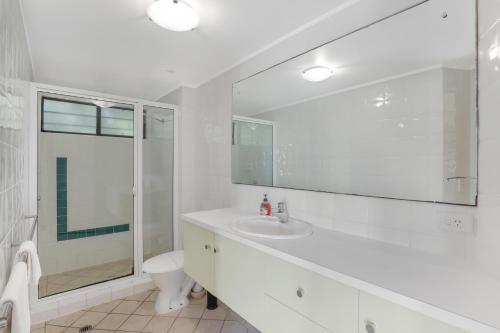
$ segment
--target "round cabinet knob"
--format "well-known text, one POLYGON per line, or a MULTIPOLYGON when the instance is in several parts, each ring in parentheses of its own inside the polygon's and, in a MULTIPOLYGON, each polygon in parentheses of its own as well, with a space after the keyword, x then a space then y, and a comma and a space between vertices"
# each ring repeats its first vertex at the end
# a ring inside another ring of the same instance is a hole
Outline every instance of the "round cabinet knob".
POLYGON ((220 251, 216 248, 213 249, 215 250, 213 250, 215 254, 219 252, 220 251))
POLYGON ((365 328, 367 333, 375 333, 376 331, 376 324, 373 322, 369 320, 366 320, 365 323, 365 328))
POLYGON ((296 292, 297 297, 302 298, 304 294, 304 292, 303 288, 299 287, 296 292))
POLYGON ((211 246, 207 244, 204 246, 205 250, 210 250, 211 248, 211 246))

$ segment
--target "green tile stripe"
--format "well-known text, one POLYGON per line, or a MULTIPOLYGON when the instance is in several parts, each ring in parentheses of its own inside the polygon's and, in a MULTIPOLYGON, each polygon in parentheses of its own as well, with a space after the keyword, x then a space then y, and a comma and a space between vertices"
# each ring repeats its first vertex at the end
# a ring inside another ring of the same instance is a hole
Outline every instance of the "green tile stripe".
POLYGON ((130 228, 129 224, 125 224, 103 227, 72 231, 68 231, 68 225, 67 221, 68 219, 67 176, 67 157, 56 157, 56 183, 57 205, 57 240, 60 241, 70 240, 80 238, 91 237, 123 232, 128 232, 130 228))

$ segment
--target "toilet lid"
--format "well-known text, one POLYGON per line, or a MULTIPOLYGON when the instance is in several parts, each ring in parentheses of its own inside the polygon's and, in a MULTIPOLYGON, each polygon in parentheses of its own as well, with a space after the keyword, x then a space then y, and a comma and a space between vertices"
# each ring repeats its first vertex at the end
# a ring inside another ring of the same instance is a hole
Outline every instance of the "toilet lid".
POLYGON ((183 251, 174 251, 172 252, 164 253, 151 258, 144 262, 143 267, 143 271, 147 273, 163 273, 183 269, 184 261, 183 251))

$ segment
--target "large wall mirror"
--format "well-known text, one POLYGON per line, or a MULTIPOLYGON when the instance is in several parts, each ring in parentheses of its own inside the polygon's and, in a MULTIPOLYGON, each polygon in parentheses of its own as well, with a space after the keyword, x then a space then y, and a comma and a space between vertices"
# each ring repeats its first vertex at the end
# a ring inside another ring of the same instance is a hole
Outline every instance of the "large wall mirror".
POLYGON ((232 182, 236 183, 422 201, 475 205, 477 192, 477 91, 476 0, 430 0, 335 40, 256 74, 233 85, 232 182))

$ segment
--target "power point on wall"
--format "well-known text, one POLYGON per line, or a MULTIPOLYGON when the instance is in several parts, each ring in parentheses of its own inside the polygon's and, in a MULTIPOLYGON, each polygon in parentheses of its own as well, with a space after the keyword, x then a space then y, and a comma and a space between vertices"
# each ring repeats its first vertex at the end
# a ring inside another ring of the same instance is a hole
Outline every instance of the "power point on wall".
POLYGON ((469 233, 474 233, 474 218, 472 214, 467 214, 445 213, 441 213, 440 224, 441 229, 448 231, 454 232, 469 233))

